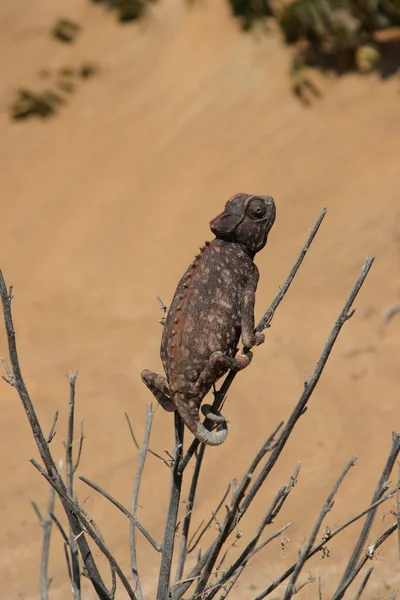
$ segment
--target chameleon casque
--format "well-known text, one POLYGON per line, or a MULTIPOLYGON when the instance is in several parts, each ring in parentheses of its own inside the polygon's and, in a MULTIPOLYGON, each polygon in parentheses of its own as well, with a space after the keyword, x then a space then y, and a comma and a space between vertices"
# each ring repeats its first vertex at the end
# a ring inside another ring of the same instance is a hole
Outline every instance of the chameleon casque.
POLYGON ((161 344, 161 357, 166 377, 145 369, 141 374, 142 379, 164 409, 170 412, 177 411, 186 425, 200 442, 210 445, 219 445, 225 441, 228 431, 223 415, 211 413, 209 405, 203 405, 202 411, 205 416, 217 423, 217 431, 208 431, 201 421, 199 412, 202 401, 214 383, 230 369, 240 370, 251 364, 252 354, 249 349, 264 342, 264 334, 254 331, 254 316, 255 294, 260 274, 253 260, 256 253, 265 246, 269 232, 274 223, 276 212, 274 200, 269 196, 260 196, 238 193, 228 200, 223 211, 209 223, 215 238, 210 242, 206 242, 179 282, 173 300, 166 317, 161 344), (238 354, 240 335, 246 352, 238 354))

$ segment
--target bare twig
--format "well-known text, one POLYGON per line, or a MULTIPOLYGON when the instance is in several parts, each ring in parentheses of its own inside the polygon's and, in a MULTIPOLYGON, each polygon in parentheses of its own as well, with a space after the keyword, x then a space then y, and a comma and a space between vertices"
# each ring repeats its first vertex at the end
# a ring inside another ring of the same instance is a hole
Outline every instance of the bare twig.
MULTIPOLYGON (((125 412, 124 414, 127 421, 128 427, 133 441, 138 451, 139 450, 140 450, 130 419, 128 414, 125 412)), ((171 466, 170 462, 165 459, 157 453, 152 450, 148 447, 148 452, 150 453, 160 460, 169 468, 171 468, 171 466)))
POLYGON ((83 442, 85 438, 84 433, 84 428, 83 419, 81 419, 80 424, 80 434, 79 438, 77 455, 73 468, 73 470, 74 474, 77 470, 79 466, 81 458, 83 446, 83 442))
MULTIPOLYGON (((74 475, 79 462, 82 449, 83 439, 83 428, 81 432, 80 442, 76 466, 74 466, 73 457, 74 434, 75 416, 75 389, 78 370, 69 375, 70 390, 69 399, 68 431, 67 436, 67 441, 65 445, 66 455, 66 490, 71 499, 74 497, 74 475)), ((81 591, 80 568, 78 550, 74 532, 70 525, 69 538, 69 547, 71 555, 72 577, 71 581, 73 596, 74 600, 80 600, 81 596, 81 591)))
MULTIPOLYGON (((49 484, 53 486, 62 501, 68 506, 69 510, 74 511, 74 514, 78 515, 83 527, 80 534, 75 538, 77 542, 84 536, 84 532, 88 534, 108 560, 112 569, 114 569, 127 592, 130 600, 137 600, 136 596, 128 581, 116 560, 107 547, 102 538, 96 532, 97 526, 92 526, 94 523, 93 519, 87 518, 86 514, 78 504, 71 499, 63 489, 59 486, 58 482, 54 481, 38 463, 35 459, 31 458, 30 461, 38 470, 43 476, 49 484)), ((113 600, 109 591, 107 589, 107 600, 113 600)))
MULTIPOLYGON (((362 530, 338 587, 333 596, 332 600, 340 600, 346 591, 352 580, 351 575, 355 568, 360 557, 375 518, 377 508, 368 513, 362 530)), ((400 451, 400 436, 393 431, 393 439, 392 448, 373 496, 370 504, 373 504, 387 491, 389 478, 398 455, 400 451)))
MULTIPOLYGON (((331 540, 345 529, 367 514, 369 512, 388 500, 393 497, 397 490, 396 488, 384 496, 379 500, 345 522, 334 530, 330 531, 329 538, 325 539, 314 547, 313 548, 308 555, 307 560, 322 550, 330 540, 331 540)), ((257 596, 255 600, 262 600, 271 593, 293 573, 297 563, 297 561, 278 578, 263 592, 257 596)))
POLYGON ((359 600, 361 597, 364 591, 370 577, 373 571, 373 567, 370 567, 367 572, 356 594, 354 598, 354 600, 359 600))
MULTIPOLYGON (((71 554, 70 541, 66 533, 61 524, 53 513, 51 513, 51 517, 53 521, 57 527, 64 541, 64 550, 67 566, 68 575, 71 585, 71 589, 74 594, 74 589, 78 586, 78 582, 74 582, 73 577, 73 572, 71 564, 71 554)), ((80 579, 80 572, 79 577, 80 579)))
POLYGON ((126 509, 123 505, 107 492, 102 488, 96 484, 85 477, 80 475, 79 479, 88 485, 103 496, 108 500, 115 506, 126 516, 130 519, 149 542, 155 550, 159 551, 161 550, 160 546, 159 546, 148 532, 135 517, 132 516, 131 512, 126 509))
POLYGON ((343 326, 354 313, 352 306, 365 280, 372 265, 374 259, 370 256, 366 260, 359 276, 329 336, 310 380, 306 381, 304 385, 304 390, 295 408, 289 418, 273 449, 269 458, 250 490, 243 503, 241 509, 243 513, 246 511, 268 475, 274 466, 298 420, 303 413, 310 398, 321 376, 330 354, 338 336, 343 326))
POLYGON ((397 527, 397 523, 387 529, 374 543, 367 546, 366 551, 359 562, 354 568, 350 574, 348 580, 348 587, 356 578, 368 560, 374 559, 376 550, 396 531, 397 527))
POLYGON ((195 537, 199 530, 201 526, 195 531, 189 543, 188 553, 191 553, 197 546, 201 540, 203 536, 210 526, 215 517, 218 513, 220 509, 223 505, 228 495, 231 488, 230 483, 224 495, 214 511, 211 511, 212 515, 201 530, 197 537, 195 537))
POLYGON ((0 270, 0 293, 2 302, 12 373, 9 383, 15 387, 21 400, 32 430, 33 435, 41 457, 46 468, 48 477, 52 484, 56 485, 60 492, 56 490, 59 495, 68 519, 75 536, 79 536, 78 544, 88 577, 101 600, 109 600, 110 596, 95 563, 92 553, 85 537, 82 533, 82 529, 78 519, 65 499, 66 493, 66 487, 57 469, 28 392, 23 379, 19 362, 11 308, 12 294, 12 288, 8 290, 2 273, 0 270))
POLYGON ((317 580, 318 584, 318 600, 323 600, 322 583, 321 573, 319 572, 318 571, 318 576, 317 580))
POLYGON ((281 487, 278 491, 272 503, 260 524, 254 536, 235 562, 218 581, 213 590, 207 597, 207 600, 212 600, 217 593, 221 588, 226 583, 232 578, 240 567, 245 566, 252 557, 268 543, 277 537, 288 525, 258 546, 256 546, 266 526, 272 523, 282 508, 288 496, 296 484, 302 463, 298 463, 288 485, 281 487))
POLYGON ((191 483, 186 508, 186 514, 184 518, 181 535, 180 546, 176 576, 175 577, 175 582, 176 582, 182 579, 185 563, 188 552, 188 539, 191 522, 192 514, 195 498, 199 477, 205 451, 205 446, 203 443, 200 447, 196 457, 196 461, 191 483))
POLYGON ((246 565, 256 546, 266 526, 272 522, 273 517, 276 513, 276 509, 286 491, 287 486, 283 486, 278 491, 271 505, 252 539, 241 553, 235 562, 229 568, 217 582, 210 594, 209 593, 206 600, 212 600, 218 592, 235 574, 239 568, 246 565))
POLYGON ((256 547, 251 553, 248 558, 249 561, 256 553, 257 553, 261 550, 267 545, 278 537, 280 537, 285 530, 289 528, 292 524, 293 523, 289 522, 257 546, 256 547))
POLYGON ((398 474, 397 485, 398 489, 396 495, 396 509, 397 531, 397 538, 398 556, 400 559, 400 461, 397 462, 398 466, 398 474))
POLYGON ((239 520, 239 507, 249 485, 254 472, 248 471, 239 486, 229 506, 227 506, 227 514, 218 536, 217 538, 210 548, 211 552, 207 559, 195 590, 195 595, 199 596, 204 591, 219 554, 226 540, 239 520))
POLYGON ((30 501, 38 518, 39 523, 43 530, 43 535, 41 559, 40 574, 40 580, 41 600, 48 600, 49 588, 52 580, 48 576, 48 568, 50 543, 52 524, 51 514, 53 513, 55 500, 55 491, 51 486, 49 489, 49 496, 46 514, 46 518, 44 520, 35 502, 31 499, 30 501))
POLYGON ((182 473, 179 469, 179 465, 182 457, 184 433, 184 427, 181 419, 177 412, 174 413, 175 423, 175 440, 174 463, 171 475, 171 488, 169 506, 162 548, 163 549, 159 575, 157 594, 157 600, 165 600, 168 595, 170 584, 170 576, 174 547, 177 518, 181 493, 182 481, 182 473))
POLYGON ((140 448, 135 435, 134 432, 129 416, 126 412, 124 414, 127 421, 128 427, 133 441, 138 451, 140 448))
MULTIPOLYGON (((318 231, 326 212, 326 208, 323 208, 300 253, 296 261, 282 287, 261 319, 255 330, 261 332, 270 325, 276 310, 287 292, 304 259, 307 252, 318 231)), ((212 411, 219 410, 233 381, 236 376, 237 372, 231 370, 226 377, 219 391, 215 394, 215 398, 212 407, 212 411)), ((180 471, 183 472, 192 456, 195 452, 200 442, 196 438, 191 444, 180 464, 180 471)), ((206 427, 211 426, 211 421, 205 419, 204 423, 206 427)))
POLYGON ((57 410, 55 413, 51 427, 48 435, 46 439, 46 441, 49 445, 53 439, 55 435, 55 430, 59 415, 59 411, 57 410))
MULTIPOLYGON (((139 453, 139 456, 134 486, 131 507, 131 514, 134 520, 136 519, 136 514, 141 481, 143 473, 149 442, 153 417, 152 405, 150 402, 147 407, 146 423, 143 443, 139 453)), ((138 600, 143 600, 143 594, 137 568, 136 545, 136 527, 135 522, 131 519, 130 528, 130 542, 131 566, 133 577, 133 582, 135 587, 138 600)))
POLYGON ((324 207, 321 212, 304 245, 298 257, 287 278, 279 292, 262 318, 256 328, 256 331, 262 331, 270 325, 276 309, 277 308, 287 292, 303 261, 312 243, 328 210, 324 207))
POLYGON ((311 550, 322 523, 326 515, 332 508, 334 504, 334 498, 341 484, 351 467, 355 464, 357 457, 353 457, 343 471, 336 482, 327 498, 306 544, 299 557, 292 576, 287 586, 283 600, 289 600, 296 593, 296 589, 295 585, 311 550))

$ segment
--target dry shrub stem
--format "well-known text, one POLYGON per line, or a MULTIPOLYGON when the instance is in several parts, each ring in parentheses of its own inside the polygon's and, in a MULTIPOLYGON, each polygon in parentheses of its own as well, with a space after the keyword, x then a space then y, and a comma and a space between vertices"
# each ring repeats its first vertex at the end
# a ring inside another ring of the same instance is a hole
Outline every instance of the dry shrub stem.
POLYGON ((11 304, 13 296, 12 289, 8 290, 2 273, 0 270, 0 292, 2 303, 12 372, 12 376, 7 378, 7 382, 15 388, 23 404, 37 446, 41 457, 46 469, 49 482, 56 490, 59 495, 73 533, 77 541, 87 574, 92 583, 95 590, 101 600, 110 600, 110 594, 101 577, 78 518, 66 500, 67 492, 66 487, 57 469, 34 408, 22 376, 17 352, 16 339, 11 310, 11 304))
POLYGON ((40 575, 40 596, 41 600, 48 600, 49 596, 49 590, 52 579, 48 577, 48 568, 50 549, 50 544, 52 525, 52 514, 54 509, 55 497, 55 491, 51 486, 49 489, 49 495, 47 507, 46 517, 43 519, 41 514, 34 500, 30 499, 30 501, 37 516, 39 523, 43 530, 42 550, 41 554, 40 575))
POLYGON ((149 443, 153 418, 152 404, 150 403, 147 408, 146 424, 143 442, 139 452, 139 457, 133 491, 131 508, 130 539, 131 566, 133 577, 133 582, 135 587, 138 600, 144 600, 143 594, 137 567, 136 546, 136 528, 135 521, 138 504, 139 492, 145 464, 149 443))
MULTIPOLYGON (((305 382, 303 392, 286 424, 280 423, 263 444, 239 483, 234 480, 210 518, 202 520, 194 533, 190 532, 201 470, 206 448, 195 440, 183 454, 184 428, 179 415, 175 413, 175 443, 173 455, 164 458, 149 448, 153 416, 152 407, 148 405, 143 444, 139 446, 129 419, 126 415, 132 438, 139 453, 130 511, 99 486, 83 476, 79 478, 107 499, 129 519, 132 586, 106 544, 96 524, 79 503, 74 493, 74 477, 81 458, 84 436, 82 423, 78 441, 74 442, 76 372, 70 375, 70 388, 65 482, 57 468, 49 447, 54 436, 58 417, 56 412, 48 437, 44 435, 22 377, 18 357, 11 311, 12 289, 8 290, 0 270, 0 290, 9 350, 11 367, 3 360, 6 373, 5 380, 17 390, 23 405, 45 469, 35 459, 30 460, 51 486, 46 520, 42 519, 39 509, 32 503, 43 530, 43 545, 41 565, 41 600, 49 600, 48 568, 51 526, 53 521, 62 536, 73 598, 80 600, 81 592, 80 554, 85 575, 89 578, 100 600, 114 600, 118 578, 131 600, 145 600, 138 570, 136 528, 140 531, 156 551, 161 553, 157 600, 179 600, 193 584, 192 600, 212 600, 218 595, 221 600, 229 595, 249 561, 268 544, 280 537, 291 524, 287 524, 262 539, 266 529, 280 513, 288 496, 296 484, 300 469, 298 464, 288 484, 280 487, 255 532, 235 560, 225 568, 232 547, 236 547, 242 535, 236 528, 275 465, 299 418, 304 413, 343 325, 353 314, 352 305, 372 266, 373 258, 368 258, 328 338, 311 378, 305 382), (137 520, 138 499, 148 452, 162 460, 171 469, 171 486, 168 511, 163 541, 160 546, 137 520), (107 589, 86 539, 87 534, 108 560, 111 571, 111 588, 107 589), (189 491, 184 514, 179 521, 184 470, 196 453, 195 469, 189 480, 189 491), (203 553, 198 545, 214 520, 217 525, 217 532, 209 547, 203 553), (68 520, 69 534, 54 514, 55 493, 59 497, 68 520), (184 574, 188 554, 197 548, 197 563, 188 574, 184 574), (224 517, 219 517, 219 513, 231 490, 232 495, 224 517), (176 564, 175 584, 171 585, 171 571, 174 560, 176 564), (175 552, 175 538, 180 528, 180 548, 175 552), (76 442, 77 448, 75 460, 72 451, 76 442)), ((360 518, 366 517, 363 528, 333 600, 342 598, 348 587, 382 543, 398 529, 399 518, 371 545, 365 547, 378 506, 398 492, 399 486, 387 493, 389 478, 400 449, 400 436, 393 434, 393 445, 369 507, 347 521, 316 544, 316 538, 326 515, 331 509, 339 486, 356 459, 351 460, 340 476, 324 504, 312 531, 295 564, 274 581, 256 600, 264 598, 290 577, 283 598, 288 600, 304 586, 315 579, 311 576, 298 586, 297 582, 307 560, 317 552, 321 551, 331 539, 360 518)), ((275 311, 287 292, 326 214, 323 209, 284 284, 257 326, 257 332, 270 326, 275 311)), ((237 373, 230 371, 219 390, 215 390, 214 408, 219 409, 237 373)), ((356 598, 360 598, 372 573, 370 568, 359 586, 356 598)), ((206 426, 211 427, 211 423, 206 420, 206 426)))

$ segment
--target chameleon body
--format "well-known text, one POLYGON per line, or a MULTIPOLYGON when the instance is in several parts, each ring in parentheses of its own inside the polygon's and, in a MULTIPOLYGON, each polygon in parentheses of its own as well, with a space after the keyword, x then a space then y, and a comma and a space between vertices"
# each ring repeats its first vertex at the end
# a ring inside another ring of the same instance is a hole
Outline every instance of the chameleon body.
POLYGON ((223 212, 210 222, 211 230, 217 237, 202 248, 181 279, 166 317, 161 344, 161 356, 166 378, 146 369, 141 375, 142 379, 164 409, 171 412, 177 410, 184 422, 193 434, 204 444, 219 445, 227 438, 227 425, 223 415, 211 413, 209 405, 202 406, 203 414, 217 423, 217 431, 208 431, 201 422, 199 412, 202 400, 216 381, 230 369, 242 370, 251 362, 252 354, 249 349, 264 342, 264 334, 254 332, 254 314, 255 294, 259 277, 258 270, 253 260, 256 253, 265 246, 269 232, 275 220, 275 204, 270 196, 257 196, 240 193, 232 197, 226 204, 223 212), (247 353, 238 354, 240 336, 247 353))

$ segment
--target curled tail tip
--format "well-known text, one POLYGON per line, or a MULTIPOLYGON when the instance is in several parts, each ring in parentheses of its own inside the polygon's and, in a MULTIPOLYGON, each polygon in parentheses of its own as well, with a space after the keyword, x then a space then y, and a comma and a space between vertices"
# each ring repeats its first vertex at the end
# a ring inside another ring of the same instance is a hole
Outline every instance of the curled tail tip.
MULTIPOLYGON (((191 406, 184 397, 182 398, 176 398, 176 404, 178 412, 185 424, 197 439, 202 443, 212 446, 217 446, 221 444, 225 441, 228 434, 228 429, 226 420, 220 414, 216 415, 212 414, 214 422, 218 423, 218 427, 216 431, 209 431, 200 420, 199 409, 198 403, 193 402, 191 406)), ((209 416, 211 407, 209 405, 205 405, 206 416, 209 416)))
POLYGON ((193 432, 196 438, 202 443, 212 446, 217 446, 222 444, 226 439, 228 434, 228 430, 226 422, 221 427, 218 431, 212 432, 207 430, 203 424, 200 420, 197 426, 196 431, 193 432))

